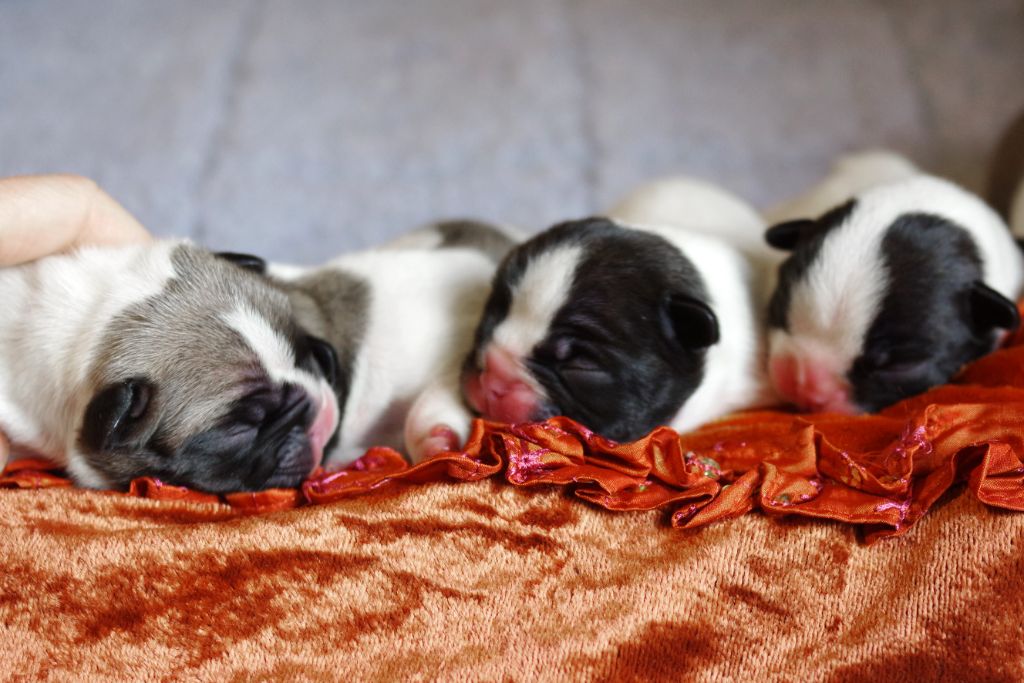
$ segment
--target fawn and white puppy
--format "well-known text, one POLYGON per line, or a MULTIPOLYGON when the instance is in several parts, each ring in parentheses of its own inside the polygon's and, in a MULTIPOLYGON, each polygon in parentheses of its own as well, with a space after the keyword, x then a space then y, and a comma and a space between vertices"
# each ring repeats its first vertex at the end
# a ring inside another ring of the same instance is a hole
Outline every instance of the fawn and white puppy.
POLYGON ((1024 261, 1005 222, 979 198, 952 183, 926 175, 897 155, 875 152, 850 157, 840 162, 820 185, 770 215, 783 222, 766 231, 767 243, 790 253, 779 269, 778 283, 769 306, 769 373, 776 391, 785 400, 805 410, 844 412, 874 411, 949 380, 964 364, 992 351, 1001 337, 1020 323, 1015 303, 1024 283, 1024 261))
POLYGON ((288 298, 260 277, 192 245, 171 241, 142 246, 87 249, 0 271, 0 420, 0 430, 8 436, 15 451, 30 451, 64 465, 79 484, 99 488, 124 488, 135 476, 146 475, 215 492, 295 485, 321 462, 326 445, 337 426, 339 413, 334 384, 337 372, 332 348, 296 324, 288 298))
POLYGON ((402 449, 408 408, 442 368, 458 365, 469 346, 501 248, 501 233, 482 226, 433 225, 418 234, 452 233, 433 249, 391 248, 344 256, 320 268, 269 267, 260 258, 239 254, 213 254, 186 243, 167 241, 142 246, 84 249, 0 272, 0 430, 9 437, 16 451, 38 454, 65 466, 79 484, 97 488, 125 488, 132 479, 143 475, 216 493, 296 485, 320 464, 346 464, 376 444, 402 449))

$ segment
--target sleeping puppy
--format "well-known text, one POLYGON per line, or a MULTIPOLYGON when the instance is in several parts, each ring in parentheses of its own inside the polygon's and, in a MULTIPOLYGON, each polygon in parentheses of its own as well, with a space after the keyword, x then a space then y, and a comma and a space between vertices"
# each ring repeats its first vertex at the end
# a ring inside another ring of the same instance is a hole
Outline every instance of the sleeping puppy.
POLYGON ((296 324, 289 299, 259 276, 187 243, 160 242, 144 246, 87 249, 0 271, 0 430, 8 435, 16 451, 36 453, 63 465, 80 485, 97 488, 125 488, 133 478, 146 475, 214 493, 296 485, 318 466, 339 419, 334 349, 296 324))
MULTIPOLYGON (((880 185, 852 193, 852 198, 819 216, 785 222, 767 230, 767 243, 791 253, 779 269, 779 282, 769 305, 769 375, 780 397, 804 410, 850 413, 876 410, 947 381, 965 364, 991 351, 1006 332, 1019 326, 1016 301, 1024 280, 1022 256, 1004 222, 981 200, 952 183, 909 170, 901 180, 886 174, 880 185)), ((850 173, 850 162, 835 173, 850 173)), ((824 183, 834 188, 835 176, 824 183)))
POLYGON ((214 255, 186 243, 164 242, 144 247, 89 249, 0 272, 0 427, 19 451, 38 454, 65 466, 79 484, 97 488, 124 488, 136 477, 147 476, 215 493, 296 486, 320 464, 347 465, 373 446, 390 446, 419 458, 430 436, 406 425, 412 403, 439 377, 459 371, 487 295, 497 259, 515 243, 503 231, 486 224, 461 221, 429 226, 414 233, 421 242, 343 256, 321 268, 268 267, 260 257, 230 253, 214 255), (403 448, 407 430, 413 447, 403 448))
MULTIPOLYGON (((634 440, 665 423, 683 431, 750 403, 759 395, 757 364, 758 347, 746 265, 740 253, 721 242, 674 227, 632 227, 601 217, 561 223, 516 247, 500 265, 470 352, 457 382, 472 409, 487 418, 511 423, 540 420, 556 415, 569 416, 608 438, 620 441, 634 440)), ((439 389, 432 404, 448 406, 420 422, 433 425, 439 448, 445 437, 463 436, 470 420, 451 381, 446 392, 439 389)), ((691 210, 702 215, 734 215, 731 197, 712 196, 701 183, 691 184, 691 210)), ((763 229, 755 214, 749 212, 755 230, 763 229)))
POLYGON ((463 359, 471 347, 474 327, 479 320, 495 269, 495 259, 514 244, 502 231, 485 224, 460 224, 457 234, 448 240, 436 239, 441 230, 434 225, 381 248, 342 256, 319 268, 299 268, 273 264, 267 267, 268 280, 288 294, 299 322, 312 333, 329 341, 338 354, 341 422, 335 446, 325 456, 328 465, 345 465, 362 455, 370 446, 386 446, 405 451, 415 462, 438 451, 455 449, 468 434, 470 417, 458 394, 457 378, 463 359), (437 434, 435 416, 450 411, 452 402, 463 417, 454 428, 437 434))

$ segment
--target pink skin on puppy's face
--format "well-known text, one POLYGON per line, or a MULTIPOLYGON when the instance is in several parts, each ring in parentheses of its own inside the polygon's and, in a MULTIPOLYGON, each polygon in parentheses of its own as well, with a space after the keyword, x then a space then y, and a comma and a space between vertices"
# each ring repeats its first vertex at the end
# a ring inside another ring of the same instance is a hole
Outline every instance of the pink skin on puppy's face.
POLYGON ((339 415, 336 398, 328 385, 324 382, 321 387, 321 395, 319 399, 319 409, 315 418, 307 432, 314 462, 311 472, 319 467, 323 460, 325 446, 338 427, 339 415))
POLYGON ((772 357, 769 366, 769 372, 772 383, 781 398, 807 412, 832 412, 846 414, 855 414, 861 412, 851 401, 850 387, 845 378, 830 370, 826 364, 811 357, 786 354, 777 354, 772 357))
POLYGON ((487 419, 509 423, 518 423, 531 421, 537 412, 540 401, 538 393, 524 378, 525 372, 519 360, 507 351, 491 343, 483 354, 483 370, 468 372, 464 379, 463 388, 466 398, 474 410, 487 419))

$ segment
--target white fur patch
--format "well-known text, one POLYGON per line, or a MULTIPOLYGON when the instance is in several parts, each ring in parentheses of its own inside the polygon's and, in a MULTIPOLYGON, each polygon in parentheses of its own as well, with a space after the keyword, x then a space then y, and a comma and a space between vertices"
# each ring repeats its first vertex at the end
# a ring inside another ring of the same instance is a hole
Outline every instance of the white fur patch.
POLYGON ((513 288, 511 305, 507 316, 494 330, 492 341, 519 358, 525 358, 547 335, 554 317, 567 301, 582 254, 582 248, 577 245, 563 245, 540 254, 530 262, 522 276, 513 288))
POLYGON ((259 313, 248 307, 242 306, 220 317, 226 324, 238 333, 258 357, 263 368, 275 383, 291 383, 304 387, 312 398, 321 396, 319 380, 310 373, 296 367, 296 359, 291 346, 259 313))
POLYGON ((650 232, 658 232, 658 228, 679 228, 691 233, 699 233, 724 242, 747 253, 758 255, 771 252, 764 239, 764 223, 754 208, 737 197, 714 185, 701 180, 682 176, 658 180, 642 185, 611 208, 606 215, 623 224, 633 226, 658 226, 646 229, 650 232))
POLYGON ((462 398, 459 379, 461 373, 453 370, 440 375, 413 403, 406 419, 404 430, 405 445, 408 453, 415 464, 424 458, 424 453, 420 450, 424 439, 435 426, 443 425, 452 429, 458 437, 460 444, 466 441, 473 416, 462 398))
POLYGON ((107 489, 111 487, 110 482, 101 474, 96 470, 82 457, 76 453, 73 457, 68 457, 67 468, 68 472, 79 486, 96 489, 107 489))
MULTIPOLYGON (((473 330, 479 321, 495 266, 483 253, 468 249, 416 250, 380 249, 346 255, 321 268, 305 273, 313 276, 319 270, 339 270, 367 282, 370 289, 368 308, 364 313, 367 326, 357 349, 347 349, 355 354, 350 385, 336 448, 325 456, 325 465, 345 465, 362 455, 370 445, 403 448, 405 424, 412 403, 440 375, 457 372, 472 343, 473 330)), ((461 435, 468 433, 470 416, 467 410, 460 423, 450 425, 461 435)), ((452 389, 454 401, 460 401, 457 382, 452 389)), ((457 422, 446 414, 445 421, 457 422)))
POLYGON ((826 357, 839 371, 845 373, 860 354, 867 331, 876 316, 888 286, 888 277, 880 252, 880 245, 886 229, 892 222, 879 223, 880 218, 870 206, 858 207, 853 215, 842 225, 834 229, 825 240, 818 255, 803 279, 792 288, 788 319, 791 337, 813 339, 820 348, 829 350, 826 357))

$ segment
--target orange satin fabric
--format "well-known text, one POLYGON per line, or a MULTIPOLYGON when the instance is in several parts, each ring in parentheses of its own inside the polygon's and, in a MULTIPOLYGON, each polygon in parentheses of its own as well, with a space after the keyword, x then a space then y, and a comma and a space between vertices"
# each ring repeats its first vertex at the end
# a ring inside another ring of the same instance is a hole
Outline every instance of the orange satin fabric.
MULTIPOLYGON (((744 412, 683 435, 662 427, 635 443, 615 444, 564 417, 537 424, 509 425, 476 421, 463 453, 447 453, 412 467, 395 451, 376 447, 346 469, 333 472, 319 470, 297 490, 276 490, 215 496, 145 478, 134 481, 128 495, 165 500, 222 501, 241 513, 255 513, 330 502, 376 489, 444 480, 473 481, 502 474, 508 483, 521 487, 544 485, 569 487, 579 498, 613 511, 668 509, 672 526, 692 528, 741 515, 756 508, 771 514, 825 518, 863 526, 868 541, 905 532, 948 490, 963 481, 984 504, 1000 508, 1024 511, 1024 333, 1018 333, 1006 347, 967 367, 956 381, 900 403, 875 416, 797 415, 776 411, 744 412)), ((0 478, 2 487, 39 488, 70 485, 70 481, 41 460, 20 460, 11 464, 0 478)))

